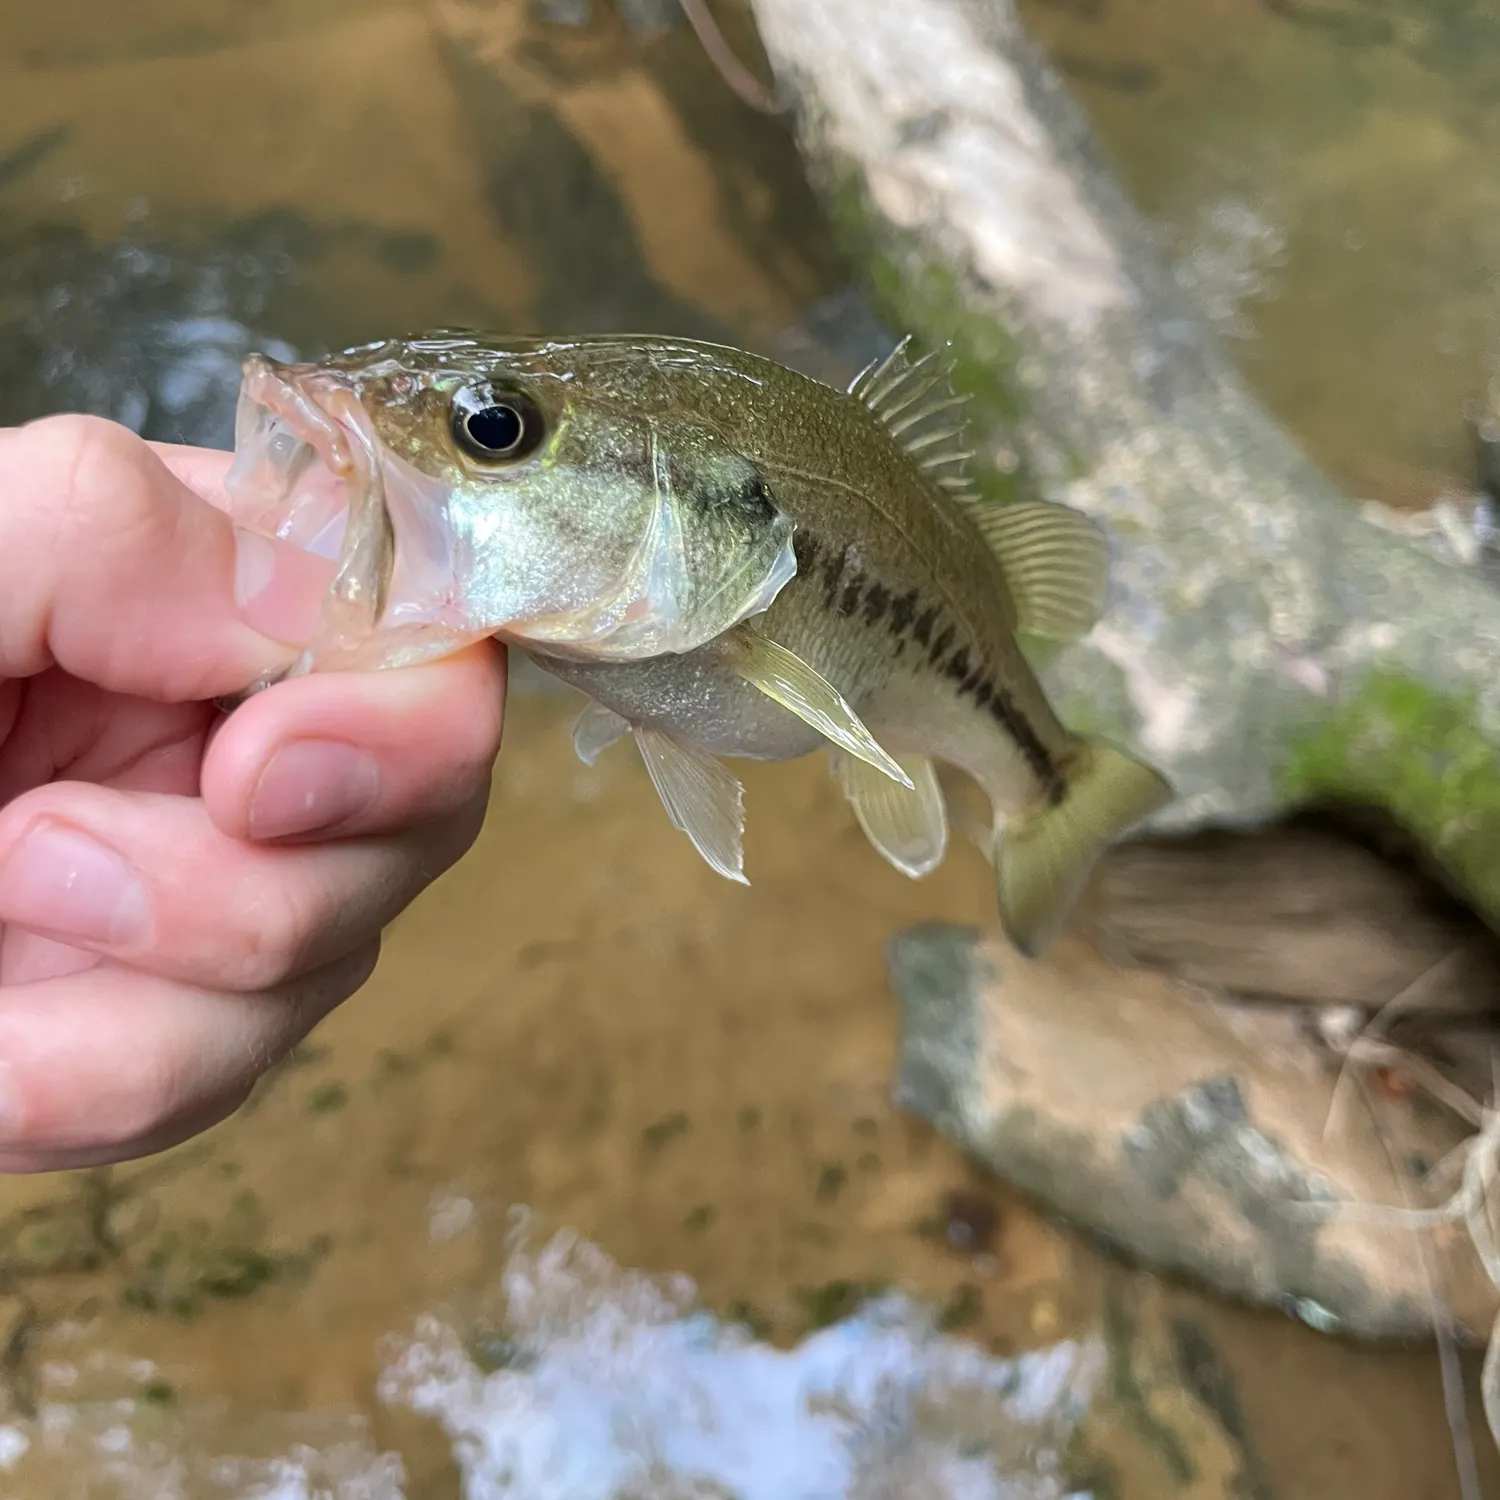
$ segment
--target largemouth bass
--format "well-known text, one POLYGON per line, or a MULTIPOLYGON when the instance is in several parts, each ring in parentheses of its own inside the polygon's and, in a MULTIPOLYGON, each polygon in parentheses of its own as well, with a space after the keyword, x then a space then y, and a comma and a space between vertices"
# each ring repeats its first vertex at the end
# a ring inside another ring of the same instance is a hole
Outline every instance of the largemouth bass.
POLYGON ((826 747, 849 802, 875 849, 913 879, 935 869, 948 847, 948 819, 934 763, 947 762, 978 782, 994 808, 993 860, 1003 929, 1022 952, 1037 954, 1062 927, 1095 859, 1120 834, 1171 799, 1165 779, 1117 747, 1070 733, 1053 711, 1017 640, 1023 634, 1066 639, 1088 631, 1105 605, 1109 557, 1103 533, 1082 513, 1048 502, 987 503, 970 480, 962 406, 941 353, 914 360, 905 341, 840 391, 741 350, 658 336, 509 341, 445 333, 360 347, 310 364, 247 361, 229 487, 236 520, 325 555, 337 565, 319 632, 293 672, 415 663, 495 635, 589 697, 573 742, 589 764, 611 743, 632 736, 670 818, 719 874, 743 882, 741 785, 721 758, 789 760, 826 747))

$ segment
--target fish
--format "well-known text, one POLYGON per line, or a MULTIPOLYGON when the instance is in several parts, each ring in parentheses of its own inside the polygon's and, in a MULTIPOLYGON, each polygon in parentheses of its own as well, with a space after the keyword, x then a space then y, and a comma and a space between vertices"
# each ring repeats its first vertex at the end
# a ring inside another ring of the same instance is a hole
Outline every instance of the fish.
POLYGON ((896 870, 920 880, 944 860, 950 824, 936 766, 949 766, 978 783, 993 810, 990 854, 1001 927, 1019 953, 1039 956, 1063 929, 1100 854, 1175 795, 1163 774, 1110 741, 1070 731, 1054 711, 1021 643, 1082 637, 1107 606, 1110 556, 1106 533, 1085 513, 1048 499, 987 500, 974 479, 966 413, 946 346, 917 356, 907 337, 841 390, 743 349, 661 335, 509 338, 445 329, 300 362, 253 355, 244 364, 228 493, 235 521, 327 558, 332 576, 316 633, 288 674, 397 667, 439 657, 493 636, 587 697, 572 742, 587 765, 619 741, 633 740, 668 817, 719 875, 745 884, 743 787, 726 760, 787 761, 822 751, 868 841, 896 870))

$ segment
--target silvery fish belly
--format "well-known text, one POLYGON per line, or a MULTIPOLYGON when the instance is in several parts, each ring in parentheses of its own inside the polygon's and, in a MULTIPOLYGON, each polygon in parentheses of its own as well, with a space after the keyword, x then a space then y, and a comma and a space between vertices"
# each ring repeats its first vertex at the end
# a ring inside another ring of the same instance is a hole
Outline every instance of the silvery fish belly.
POLYGON ((994 860, 1002 925, 1019 948, 1035 954, 1060 930, 1098 853, 1172 795, 1159 774, 1116 747, 1072 734, 1056 717, 1018 644, 1024 635, 1068 639, 1090 630, 1106 603, 1107 541, 1086 516, 1049 502, 987 503, 970 481, 961 400, 940 357, 910 358, 905 341, 841 392, 739 349, 649 335, 522 341, 442 333, 364 346, 313 363, 246 362, 229 490, 235 520, 327 558, 332 576, 319 628, 293 672, 397 667, 439 657, 490 635, 517 647, 590 699, 573 735, 578 755, 590 762, 618 740, 633 739, 670 818, 720 874, 743 882, 743 796, 724 758, 790 759, 822 748, 871 843, 900 871, 920 878, 944 858, 949 827, 934 762, 948 762, 976 779, 995 808, 994 860))

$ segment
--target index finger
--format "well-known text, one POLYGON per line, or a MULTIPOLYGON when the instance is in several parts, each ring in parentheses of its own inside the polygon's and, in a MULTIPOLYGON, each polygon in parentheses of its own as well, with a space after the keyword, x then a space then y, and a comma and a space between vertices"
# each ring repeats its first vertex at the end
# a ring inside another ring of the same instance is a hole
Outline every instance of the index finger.
POLYGON ((218 491, 230 455, 208 456, 211 450, 182 450, 170 459, 122 426, 96 417, 47 417, 20 428, 0 430, 0 677, 29 676, 53 665, 111 691, 172 702, 228 695, 289 664, 312 630, 331 569, 327 562, 286 544, 240 532, 187 478, 201 481, 210 494, 218 491))
POLYGON ((229 502, 224 487, 224 479, 234 459, 233 453, 223 450, 149 440, 147 446, 177 480, 217 509, 227 510, 229 502))

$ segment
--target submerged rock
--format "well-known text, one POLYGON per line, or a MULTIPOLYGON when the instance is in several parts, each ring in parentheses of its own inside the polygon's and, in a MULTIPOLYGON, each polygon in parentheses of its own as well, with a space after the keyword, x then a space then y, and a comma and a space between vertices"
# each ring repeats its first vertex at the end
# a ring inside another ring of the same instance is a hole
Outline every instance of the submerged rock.
POLYGON ((205 1372, 182 1360, 171 1369, 95 1346, 81 1322, 54 1334, 41 1374, 38 1411, 0 1412, 0 1494, 107 1493, 125 1500, 318 1496, 334 1500, 401 1500, 460 1492, 469 1500, 1002 1500, 1262 1500, 1268 1493, 1231 1370, 1210 1332, 1154 1289, 1123 1281, 1088 1332, 1001 1354, 940 1329, 930 1308, 891 1291, 863 1297, 789 1348, 768 1343, 704 1307, 687 1277, 649 1275, 617 1264, 598 1247, 566 1231, 537 1246, 524 1242, 524 1229, 483 1301, 498 1313, 462 1331, 446 1316, 422 1315, 410 1335, 382 1339, 379 1422, 314 1400, 254 1410, 213 1393, 205 1372))
POLYGON ((1255 825, 1305 801, 1330 799, 1381 806, 1414 832, 1448 876, 1494 920, 1500 915, 1500 597, 1475 568, 1450 567, 1403 536, 1371 523, 1327 481, 1250 391, 1173 276, 1151 232, 1108 174, 1081 113, 1025 36, 1008 0, 752 0, 763 40, 784 90, 797 100, 798 135, 815 181, 893 323, 955 346, 960 384, 976 397, 985 485, 998 498, 1037 489, 1088 511, 1107 527, 1115 552, 1113 602, 1088 639, 1050 655, 1043 674, 1070 723, 1129 743, 1172 777, 1179 795, 1157 826, 1255 825))
MULTIPOLYGON (((682 18, 677 0, 612 0, 612 8, 631 33, 643 37, 653 37, 674 27, 682 18)), ((533 16, 544 23, 579 28, 588 27, 595 20, 596 7, 593 0, 532 0, 531 9, 533 16)))
POLYGON ((1409 1096, 1381 1099, 1381 1125, 1372 1131, 1356 1093, 1353 1124, 1336 1106, 1336 1071, 1292 1007, 1211 1004, 1204 991, 1157 972, 1112 966, 1075 935, 1042 961, 1029 961, 976 930, 933 923, 904 932, 890 943, 890 970, 902 1012, 896 1098, 1011 1182, 1067 1218, 1152 1266, 1189 1274, 1234 1297, 1285 1309, 1316 1327, 1368 1338, 1405 1338, 1429 1333, 1439 1304, 1473 1337, 1486 1335, 1500 1303, 1461 1227, 1451 1224, 1420 1238, 1377 1210, 1417 1203, 1421 1178, 1469 1133, 1409 1096))

